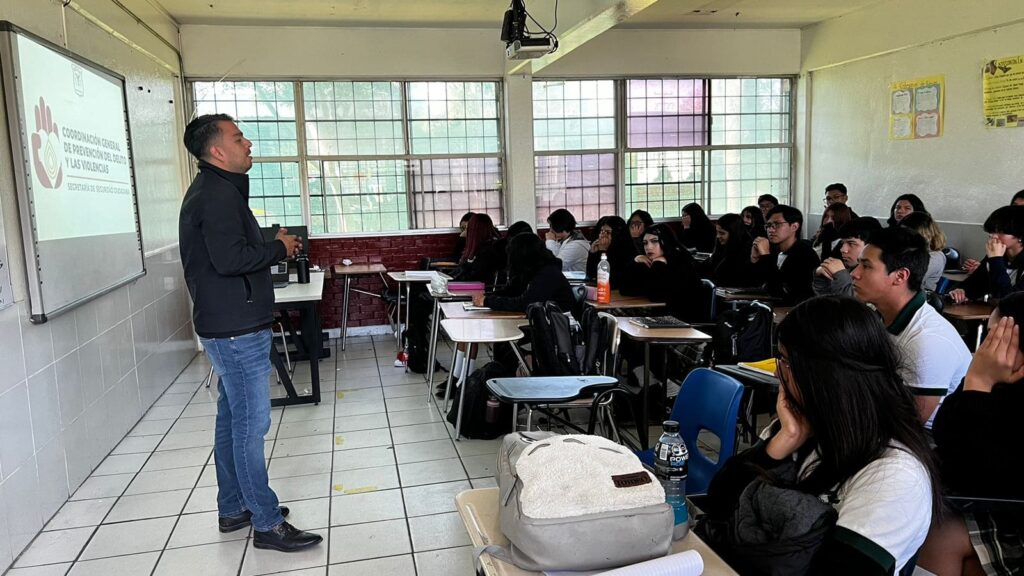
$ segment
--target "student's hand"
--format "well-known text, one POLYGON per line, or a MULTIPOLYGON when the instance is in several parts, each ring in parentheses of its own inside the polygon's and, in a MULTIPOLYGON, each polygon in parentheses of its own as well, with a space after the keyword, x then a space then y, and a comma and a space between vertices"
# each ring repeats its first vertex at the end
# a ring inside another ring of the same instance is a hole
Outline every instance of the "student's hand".
POLYGON ((283 242, 286 249, 286 253, 287 257, 292 257, 297 255, 302 249, 302 243, 300 237, 293 235, 289 235, 286 228, 282 227, 278 231, 274 239, 283 242))
POLYGON ((760 237, 753 240, 752 248, 751 261, 756 263, 761 257, 766 256, 770 254, 770 244, 767 238, 760 237))
POLYGON ((975 354, 964 380, 964 390, 990 392, 996 383, 1014 383, 1024 379, 1024 357, 1019 346, 1019 327, 1015 325, 1012 317, 1003 317, 985 339, 975 354))
POLYGON ((629 225, 629 229, 632 236, 636 237, 640 236, 644 229, 644 224, 641 222, 631 222, 629 225))
POLYGON ((815 273, 816 276, 820 276, 828 279, 833 280, 834 278, 832 274, 824 265, 820 265, 820 266, 816 268, 815 273))
POLYGON ((780 385, 777 397, 777 404, 776 408, 781 426, 780 430, 769 442, 767 449, 769 455, 776 460, 783 460, 797 451, 811 437, 811 429, 805 419, 791 407, 788 397, 785 392, 785 386, 780 385))
POLYGON ((1006 250, 1006 245, 995 238, 990 238, 986 244, 986 254, 989 258, 1004 257, 1006 250))
POLYGON ((664 256, 660 256, 651 260, 650 261, 652 265, 656 262, 659 262, 667 264, 667 260, 664 256))
POLYGON ((972 273, 980 266, 980 262, 974 259, 967 259, 962 265, 962 269, 968 273, 968 274, 972 273))
POLYGON ((639 255, 635 257, 634 261, 637 263, 643 264, 647 266, 651 266, 652 262, 646 255, 639 255))
POLYGON ((961 304, 967 300, 967 295, 963 289, 958 288, 953 290, 948 294, 951 300, 956 304, 961 304))
POLYGON ((599 252, 608 250, 610 243, 610 239, 600 237, 593 241, 591 245, 591 252, 599 252))
POLYGON ((832 277, 845 269, 845 265, 842 260, 834 258, 827 258, 822 262, 821 267, 826 269, 829 273, 830 277, 832 277))
POLYGON ((545 239, 551 241, 557 241, 557 239, 553 230, 549 229, 545 234, 545 239))
POLYGON ((481 293, 482 294, 474 294, 472 297, 472 302, 474 306, 484 306, 485 295, 481 293))

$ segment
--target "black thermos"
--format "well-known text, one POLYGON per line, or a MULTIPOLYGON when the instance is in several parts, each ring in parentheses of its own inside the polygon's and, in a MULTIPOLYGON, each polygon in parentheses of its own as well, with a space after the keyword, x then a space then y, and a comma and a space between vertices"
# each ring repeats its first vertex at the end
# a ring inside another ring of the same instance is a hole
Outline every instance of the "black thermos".
POLYGON ((306 284, 310 282, 310 266, 308 257, 301 256, 296 259, 297 281, 300 284, 306 284))

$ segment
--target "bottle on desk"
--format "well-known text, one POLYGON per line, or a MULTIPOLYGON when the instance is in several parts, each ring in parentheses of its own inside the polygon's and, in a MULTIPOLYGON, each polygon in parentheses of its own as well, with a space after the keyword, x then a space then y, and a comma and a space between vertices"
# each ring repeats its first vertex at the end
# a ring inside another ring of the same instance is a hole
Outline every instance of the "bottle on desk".
POLYGON ((655 473, 664 488, 666 496, 666 502, 673 508, 675 517, 673 539, 678 540, 688 535, 689 524, 688 512, 686 500, 686 482, 688 474, 688 451, 684 441, 679 434, 680 427, 678 422, 670 420, 663 423, 664 432, 655 446, 655 473))
POLYGON ((607 253, 602 253, 600 261, 597 267, 597 293, 596 300, 598 304, 609 304, 611 300, 610 275, 610 264, 607 258, 607 253))

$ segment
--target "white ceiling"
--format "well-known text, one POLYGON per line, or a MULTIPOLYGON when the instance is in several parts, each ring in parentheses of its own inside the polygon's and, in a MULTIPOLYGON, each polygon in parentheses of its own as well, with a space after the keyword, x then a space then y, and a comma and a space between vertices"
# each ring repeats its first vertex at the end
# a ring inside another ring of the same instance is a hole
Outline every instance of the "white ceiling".
MULTIPOLYGON (((230 24, 349 26, 366 27, 500 28, 502 16, 509 4, 508 0, 148 0, 162 7, 180 24, 230 24)), ((799 28, 854 11, 882 0, 662 0, 650 8, 641 12, 620 26, 634 28, 799 28)), ((562 32, 577 19, 572 17, 595 12, 608 5, 607 0, 561 0, 559 10, 562 20, 557 31, 562 32)), ((526 0, 528 11, 545 26, 550 25, 555 0, 526 0)))

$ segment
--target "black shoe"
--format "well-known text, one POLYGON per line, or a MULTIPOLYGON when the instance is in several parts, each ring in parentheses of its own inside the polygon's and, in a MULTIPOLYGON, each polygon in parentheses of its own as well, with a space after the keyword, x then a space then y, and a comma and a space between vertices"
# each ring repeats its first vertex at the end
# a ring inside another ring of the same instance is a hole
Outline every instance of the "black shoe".
MULTIPOLYGON (((228 533, 251 525, 251 511, 244 511, 241 514, 230 517, 221 517, 218 519, 219 531, 222 533, 228 533)), ((283 517, 287 517, 289 513, 289 509, 285 506, 281 506, 280 511, 283 517)))
POLYGON ((446 389, 446 384, 441 384, 436 387, 435 392, 435 396, 439 399, 443 399, 445 395, 446 389))
POLYGON ((313 533, 298 530, 285 521, 272 530, 264 532, 254 531, 253 547, 260 549, 270 549, 285 552, 296 552, 320 543, 324 539, 320 535, 313 533))

